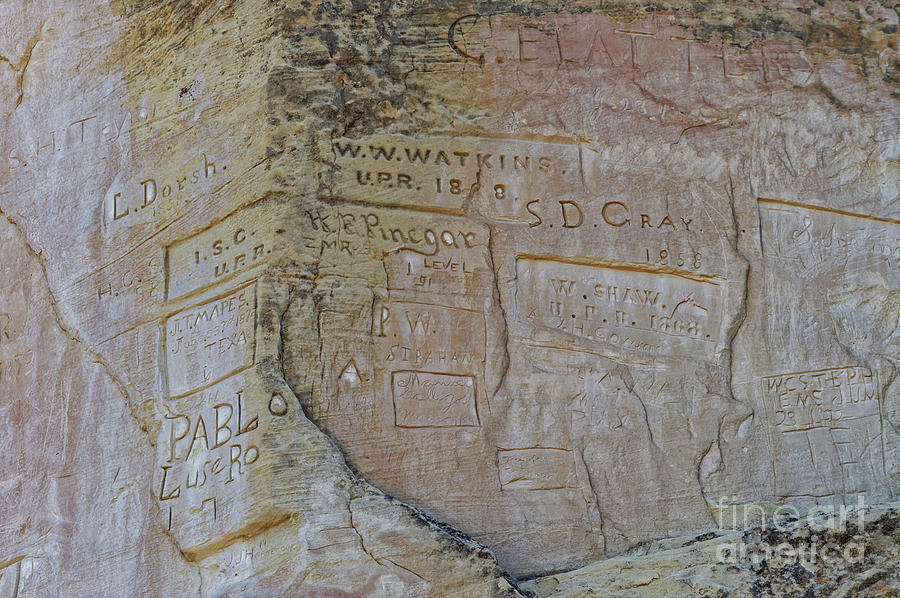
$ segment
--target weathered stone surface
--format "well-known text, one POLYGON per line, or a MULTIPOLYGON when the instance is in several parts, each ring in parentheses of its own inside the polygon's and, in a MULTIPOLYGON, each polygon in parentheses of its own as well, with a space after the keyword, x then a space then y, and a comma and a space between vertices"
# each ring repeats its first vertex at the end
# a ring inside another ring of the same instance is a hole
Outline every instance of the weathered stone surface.
POLYGON ((557 6, 517 2, 117 2, 10 2, 0 5, 0 484, 0 596, 242 595, 355 596, 691 595, 702 592, 890 592, 896 589, 896 512, 875 510, 861 537, 868 561, 820 565, 779 586, 768 569, 720 563, 715 547, 742 532, 722 532, 721 514, 896 502, 900 488, 900 195, 897 7, 887 2, 573 2, 557 6))

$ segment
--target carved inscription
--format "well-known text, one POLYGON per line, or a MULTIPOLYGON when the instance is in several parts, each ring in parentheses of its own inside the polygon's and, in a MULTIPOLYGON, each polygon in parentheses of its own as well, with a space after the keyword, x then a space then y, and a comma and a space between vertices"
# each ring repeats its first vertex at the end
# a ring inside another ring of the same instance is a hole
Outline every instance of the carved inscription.
POLYGON ((568 365, 567 370, 573 371, 574 376, 582 382, 585 391, 577 392, 566 399, 569 415, 569 428, 574 438, 595 434, 602 425, 612 429, 618 429, 628 425, 631 416, 614 408, 621 400, 624 389, 621 384, 616 384, 608 369, 597 369, 592 366, 572 368, 568 365))
POLYGON ((485 293, 484 288, 485 278, 490 276, 483 251, 454 250, 447 247, 439 256, 426 256, 413 252, 405 251, 386 256, 384 262, 388 277, 388 288, 392 290, 407 290, 420 293, 475 296, 485 293))
POLYGON ((490 269, 489 254, 484 246, 473 246, 479 234, 475 232, 465 232, 461 243, 457 242, 448 228, 440 228, 437 240, 440 244, 433 250, 401 249, 385 255, 383 259, 384 268, 387 275, 387 286, 390 291, 411 291, 417 297, 427 300, 433 298, 437 299, 454 295, 472 297, 489 295, 493 274, 490 269))
POLYGON ((184 489, 193 488, 202 489, 208 484, 215 486, 231 483, 259 458, 259 448, 253 444, 241 445, 242 436, 258 428, 259 415, 245 413, 244 389, 239 389, 231 395, 220 397, 216 391, 203 393, 191 399, 201 407, 191 413, 173 413, 166 415, 168 435, 169 454, 163 469, 163 479, 160 486, 160 500, 171 500, 179 498, 184 489), (201 464, 199 456, 207 457, 201 464), (221 397, 225 402, 215 402, 221 397), (186 467, 190 463, 195 467, 186 467))
MULTIPOLYGON (((783 200, 760 198, 758 203, 760 222, 760 240, 765 260, 764 275, 769 316, 765 321, 774 346, 780 351, 797 351, 786 343, 780 346, 783 339, 833 338, 835 343, 869 353, 896 354, 896 316, 892 314, 892 297, 900 287, 900 219, 855 213, 846 210, 783 200), (816 293, 807 292, 812 288, 821 289, 816 293)), ((808 355, 800 357, 799 363, 820 359, 841 359, 836 355, 808 355)))
POLYGON ((844 266, 848 259, 863 258, 884 266, 895 275, 900 273, 900 220, 870 216, 816 206, 778 200, 759 198, 762 244, 764 252, 767 256, 780 260, 787 265, 808 270, 817 270, 844 266))
POLYGON ((448 33, 448 44, 465 60, 493 69, 511 69, 525 75, 535 76, 544 71, 554 72, 563 69, 601 69, 651 72, 666 75, 670 78, 715 79, 738 87, 783 79, 807 85, 816 68, 812 61, 797 44, 771 44, 745 52, 737 52, 720 44, 703 42, 676 24, 674 14, 655 15, 646 19, 626 24, 618 23, 600 15, 555 16, 551 19, 524 18, 508 15, 485 17, 475 15, 462 17, 452 24, 448 33))
POLYGON ((117 303, 120 297, 127 298, 140 304, 148 304, 155 301, 161 301, 163 281, 161 276, 162 268, 161 260, 154 255, 140 265, 134 270, 128 268, 128 264, 119 261, 113 262, 111 266, 96 273, 95 277, 97 301, 102 304, 117 303))
POLYGON ((567 449, 544 447, 531 447, 527 448, 498 448, 498 462, 500 486, 502 491, 525 490, 552 490, 577 487, 573 452, 567 449))
POLYGON ((672 269, 660 271, 642 269, 639 265, 571 263, 529 256, 519 256, 517 260, 517 280, 516 307, 519 320, 640 353, 711 358, 715 353, 719 337, 724 299, 723 280, 713 277, 704 277, 672 269))
POLYGON ((857 366, 768 376, 764 378, 767 401, 774 416, 773 425, 781 434, 816 429, 826 429, 841 422, 845 423, 863 418, 878 416, 878 388, 876 376, 867 368, 857 366))
MULTIPOLYGON (((536 200, 528 203, 529 227, 560 228, 558 229, 601 228, 608 232, 615 231, 646 233, 679 233, 702 232, 700 225, 693 217, 685 212, 679 213, 671 212, 663 206, 649 209, 644 207, 639 208, 619 200, 612 200, 601 202, 570 199, 548 201, 536 200)), ((695 252, 672 257, 673 266, 679 258, 679 266, 699 268, 702 256, 695 252)), ((647 261, 656 261, 656 256, 651 255, 648 250, 647 261)), ((660 259, 664 260, 669 256, 659 255, 660 259)))
POLYGON ((85 333, 91 342, 101 343, 140 323, 148 309, 162 304, 164 300, 164 254, 161 248, 145 244, 130 251, 95 270, 77 278, 64 292, 70 299, 72 312, 78 314, 85 333))
POLYGON ((17 174, 22 171, 45 165, 55 157, 83 149, 100 147, 113 143, 123 135, 139 127, 145 126, 156 118, 156 108, 152 104, 133 112, 123 107, 113 113, 97 113, 86 116, 77 116, 72 121, 55 125, 53 129, 34 130, 30 137, 24 137, 14 141, 15 145, 1 149, 4 160, 3 166, 12 173, 17 174))
POLYGON ((842 491, 863 491, 882 473, 882 427, 878 378, 873 371, 863 366, 849 366, 766 376, 760 380, 770 423, 771 440, 776 458, 774 463, 777 488, 783 495, 801 491, 794 483, 802 483, 809 470, 836 468, 842 491))
POLYGON ((480 425, 477 407, 478 391, 483 381, 486 347, 486 324, 482 312, 454 307, 404 301, 393 301, 376 304, 373 314, 372 332, 382 355, 383 388, 385 395, 392 397, 394 422, 398 428, 419 428, 473 427, 480 425))
POLYGON ((191 238, 179 241, 167 247, 167 295, 170 300, 216 283, 221 282, 264 263, 273 251, 276 225, 264 217, 260 217, 258 211, 251 213, 245 207, 211 228, 191 238))
POLYGON ((395 414, 395 422, 398 427, 449 427, 478 426, 479 422, 476 406, 476 384, 473 376, 465 376, 407 370, 392 372, 392 383, 395 414))
POLYGON ((486 333, 484 316, 476 311, 428 304, 407 302, 394 302, 376 307, 373 325, 373 334, 382 342, 384 363, 393 370, 414 370, 470 376, 476 371, 479 376, 484 366, 486 333), (466 343, 454 343, 451 339, 460 338, 461 331, 465 333, 466 343))
POLYGON ((491 215, 501 219, 520 220, 528 203, 543 196, 575 191, 581 188, 580 155, 577 145, 500 139, 436 137, 425 139, 414 139, 403 137, 376 136, 364 139, 339 139, 332 143, 337 168, 332 193, 337 198, 389 206, 402 206, 420 210, 462 215, 462 205, 471 196, 478 197, 491 215))
POLYGON ((251 284, 220 298, 186 309, 171 316, 166 321, 166 349, 169 392, 171 396, 179 396, 199 387, 211 384, 232 373, 253 364, 255 355, 256 300, 255 286, 251 284))
POLYGON ((164 173, 149 172, 112 185, 104 197, 104 223, 108 226, 131 225, 137 222, 155 221, 167 221, 180 214, 184 207, 203 193, 213 192, 228 182, 227 165, 214 161, 212 157, 206 153, 201 153, 180 168, 172 167, 164 173))
MULTIPOLYGON (((305 248, 322 257, 331 260, 358 257, 371 257, 382 259, 389 254, 405 255, 409 253, 429 258, 436 257, 447 263, 447 250, 464 250, 485 245, 486 238, 473 230, 472 224, 461 219, 449 218, 442 223, 426 222, 411 222, 407 215, 389 211, 371 210, 349 205, 334 208, 326 207, 304 210, 303 214, 301 234, 305 248)), ((461 262, 457 262, 457 272, 461 273, 461 262)), ((460 254, 450 251, 451 256, 460 254)), ((446 269, 452 271, 452 265, 446 269)))
POLYGON ((213 543, 254 524, 261 517, 270 516, 263 501, 246 499, 242 490, 253 488, 249 478, 266 460, 262 443, 268 419, 285 417, 289 412, 288 404, 281 394, 267 395, 248 386, 244 375, 237 374, 206 389, 166 403, 164 421, 159 433, 156 471, 154 485, 165 519, 164 525, 175 535, 182 550, 188 552, 199 550, 202 544, 213 543))

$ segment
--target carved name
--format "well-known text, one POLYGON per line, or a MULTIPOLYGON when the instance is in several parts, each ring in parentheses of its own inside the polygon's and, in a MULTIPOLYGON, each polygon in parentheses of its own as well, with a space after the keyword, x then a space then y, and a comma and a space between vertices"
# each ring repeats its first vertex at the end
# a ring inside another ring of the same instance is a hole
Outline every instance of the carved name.
POLYGON ((441 221, 416 222, 403 214, 357 208, 349 205, 336 208, 311 208, 303 212, 301 233, 305 248, 325 258, 370 257, 382 259, 389 254, 412 254, 431 258, 439 256, 447 262, 446 251, 455 249, 463 250, 485 245, 486 239, 472 228, 472 224, 462 219, 448 218, 441 221))
POLYGON ((516 309, 519 320, 639 353, 710 358, 715 354, 720 332, 724 302, 724 288, 720 279, 672 269, 654 270, 641 265, 572 263, 531 256, 518 256, 517 273, 516 309))
POLYGON ((781 496, 802 495, 812 492, 823 494, 867 491, 882 481, 887 474, 884 468, 883 424, 880 409, 880 389, 877 377, 872 370, 861 366, 848 366, 765 376, 760 382, 767 411, 773 454, 773 465, 776 493, 781 496), (819 474, 812 489, 808 480, 811 470, 819 474))
POLYGON ((867 417, 877 417, 879 413, 877 378, 870 369, 859 366, 839 368, 774 375, 763 378, 767 400, 774 416, 773 424, 778 431, 784 433, 817 429, 826 429, 841 422, 855 421, 867 417))
POLYGON ((178 241, 167 247, 167 297, 173 299, 213 284, 220 283, 252 268, 263 265, 274 250, 277 226, 257 210, 250 206, 232 214, 214 226, 190 238, 178 241))
POLYGON ((581 186, 580 153, 576 145, 505 139, 437 137, 422 139, 385 136, 376 136, 364 139, 340 139, 332 142, 336 166, 332 197, 387 206, 401 207, 463 216, 462 205, 470 197, 476 197, 489 209, 493 201, 506 199, 523 205, 537 197, 578 190, 581 186))
POLYGON ((175 537, 182 551, 192 556, 210 551, 227 539, 267 518, 278 517, 278 507, 267 502, 265 489, 253 483, 254 473, 272 467, 263 447, 265 433, 270 424, 289 414, 290 408, 282 394, 267 394, 253 388, 242 374, 237 374, 206 389, 166 403, 164 419, 157 441, 157 464, 154 476, 154 491, 159 501, 164 525, 175 537), (262 492, 261 496, 248 498, 246 492, 262 492))
POLYGON ((50 161, 55 156, 87 148, 94 148, 115 142, 122 135, 151 122, 156 118, 156 109, 153 104, 135 111, 122 109, 115 113, 98 113, 87 116, 80 116, 65 124, 60 123, 52 129, 33 132, 32 137, 19 140, 15 146, 4 148, 1 153, 5 159, 4 166, 11 172, 25 170, 50 161))
POLYGON ((672 76, 688 76, 692 78, 715 78, 738 85, 786 79, 798 83, 809 83, 816 66, 798 44, 772 43, 746 51, 737 51, 719 43, 704 43, 686 30, 676 25, 674 14, 663 14, 625 24, 616 22, 601 15, 555 15, 551 18, 532 18, 503 15, 484 17, 476 15, 462 16, 449 27, 448 40, 451 48, 465 60, 493 69, 513 69, 524 73, 565 69, 602 69, 666 73, 672 76))
POLYGON ((381 344, 385 364, 396 370, 411 369, 467 376, 476 371, 480 376, 484 364, 486 335, 484 316, 478 311, 429 304, 406 302, 393 302, 377 307, 373 318, 373 334, 381 344))
POLYGON ((392 382, 395 417, 395 424, 399 427, 452 427, 479 426, 476 405, 475 377, 409 370, 400 370, 392 373, 392 382))
POLYGON ((849 258, 865 258, 876 264, 881 264, 895 275, 900 272, 900 219, 872 216, 824 207, 780 200, 760 198, 759 203, 762 244, 765 255, 780 260, 783 264, 806 270, 834 267, 844 267, 849 258))
POLYGON ((527 490, 552 490, 577 487, 573 452, 567 449, 546 447, 531 447, 527 448, 498 448, 498 462, 500 485, 502 491, 527 490))
POLYGON ((104 222, 106 226, 131 225, 137 220, 144 222, 152 220, 166 221, 183 213, 184 207, 203 193, 213 192, 228 180, 226 176, 227 165, 215 162, 207 153, 201 153, 181 168, 173 168, 163 173, 150 173, 130 178, 123 183, 116 182, 109 189, 104 198, 104 222))
POLYGON ((208 385, 254 363, 255 351, 256 305, 255 287, 251 284, 220 298, 186 309, 167 318, 165 339, 169 392, 171 396, 180 396, 202 386, 208 385))
POLYGON ((533 200, 524 206, 529 216, 528 224, 531 228, 543 226, 549 228, 567 229, 590 228, 648 232, 703 232, 699 225, 690 214, 670 212, 664 208, 649 209, 630 206, 624 201, 614 200, 599 202, 570 199, 549 201, 533 200))

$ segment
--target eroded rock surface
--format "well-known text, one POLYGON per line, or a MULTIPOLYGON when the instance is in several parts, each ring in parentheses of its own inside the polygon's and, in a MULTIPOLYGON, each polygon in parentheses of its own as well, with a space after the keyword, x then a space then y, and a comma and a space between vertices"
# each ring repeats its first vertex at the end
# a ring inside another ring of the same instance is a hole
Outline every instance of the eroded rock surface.
POLYGON ((0 596, 242 595, 355 596, 689 595, 704 592, 895 591, 896 513, 881 507, 858 531, 870 560, 797 570, 794 586, 773 585, 769 570, 718 562, 723 512, 738 514, 892 503, 900 498, 900 166, 897 7, 888 2, 573 2, 558 6, 517 2, 115 2, 44 1, 0 3, 0 424, 0 596))

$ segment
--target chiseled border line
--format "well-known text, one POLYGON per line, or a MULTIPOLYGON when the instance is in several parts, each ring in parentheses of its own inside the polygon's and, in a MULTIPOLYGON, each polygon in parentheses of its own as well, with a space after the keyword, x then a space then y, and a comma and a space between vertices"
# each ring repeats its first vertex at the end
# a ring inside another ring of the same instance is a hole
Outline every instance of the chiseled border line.
POLYGON ((871 220, 892 224, 900 225, 900 220, 891 218, 863 214, 827 207, 784 200, 759 197, 756 199, 761 203, 767 203, 792 207, 797 208, 834 214, 871 220))
POLYGON ((522 260, 541 261, 548 261, 576 265, 650 274, 664 274, 678 277, 695 282, 705 283, 720 286, 727 280, 720 276, 682 270, 670 266, 646 264, 583 256, 573 256, 567 257, 549 254, 522 254, 516 255, 516 261, 522 260))

